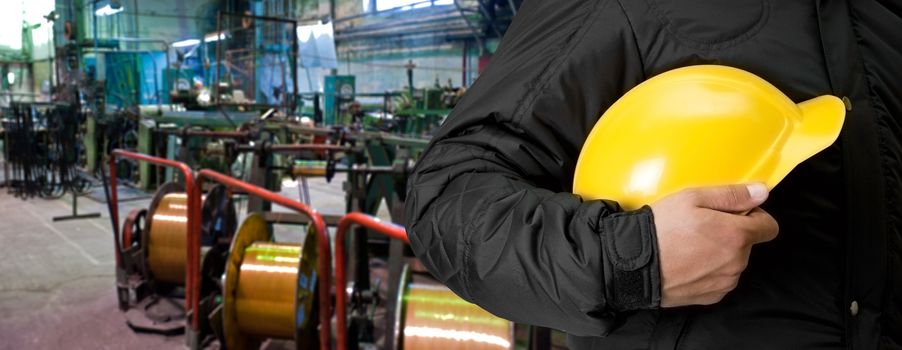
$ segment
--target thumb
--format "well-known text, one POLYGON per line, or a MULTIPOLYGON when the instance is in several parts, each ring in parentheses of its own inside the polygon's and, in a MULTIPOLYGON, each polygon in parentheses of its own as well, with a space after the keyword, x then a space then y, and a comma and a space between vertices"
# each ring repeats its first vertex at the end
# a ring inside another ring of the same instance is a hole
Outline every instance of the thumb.
POLYGON ((699 207, 711 209, 725 212, 738 213, 746 212, 757 207, 763 203, 768 197, 768 189, 764 184, 758 183, 752 183, 744 185, 733 185, 716 187, 702 188, 693 190, 694 204, 699 207))

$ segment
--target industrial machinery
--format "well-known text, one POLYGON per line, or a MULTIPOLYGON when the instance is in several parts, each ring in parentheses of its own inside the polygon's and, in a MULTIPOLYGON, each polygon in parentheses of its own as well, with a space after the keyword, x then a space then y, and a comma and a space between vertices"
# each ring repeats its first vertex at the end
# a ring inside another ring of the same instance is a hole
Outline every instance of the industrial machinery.
POLYGON ((216 31, 207 35, 204 41, 215 42, 215 56, 216 68, 213 73, 214 79, 211 102, 219 106, 228 106, 243 110, 276 108, 285 113, 294 113, 297 106, 298 83, 297 78, 298 50, 297 21, 291 18, 253 15, 249 12, 242 13, 218 11, 216 31))
POLYGON ((59 198, 67 192, 81 193, 87 190, 91 182, 83 177, 78 167, 79 154, 82 146, 78 125, 84 116, 75 105, 63 104, 29 103, 13 103, 9 109, 8 117, 3 120, 1 127, 5 153, 4 157, 7 161, 4 177, 10 191, 13 195, 23 198, 38 196, 44 198, 59 198))
POLYGON ((327 125, 347 125, 351 124, 350 117, 345 115, 342 111, 347 111, 351 103, 355 100, 356 86, 354 76, 326 76, 324 83, 324 102, 325 107, 324 116, 324 123, 327 125))
MULTIPOLYGON (((331 246, 324 218, 310 207, 252 184, 209 170, 194 173, 183 163, 115 149, 112 159, 127 158, 180 169, 186 181, 184 185, 172 183, 161 186, 148 209, 134 209, 126 219, 120 235, 116 229, 117 283, 120 307, 127 312, 128 324, 136 330, 172 334, 186 328, 188 347, 199 348, 216 341, 225 348, 238 349, 258 348, 267 339, 292 341, 298 349, 331 349, 332 292, 335 298, 338 348, 424 349, 428 348, 509 349, 514 347, 514 324, 463 300, 428 275, 415 258, 404 249, 388 249, 388 278, 373 278, 370 269, 353 262, 382 254, 357 240, 346 246, 349 232, 360 238, 369 230, 402 245, 407 237, 403 228, 355 211, 338 219, 335 240, 335 286, 331 284, 331 246), (307 233, 300 242, 276 241, 271 226, 273 222, 262 212, 250 212, 237 231, 232 196, 238 192, 292 209, 306 216, 307 233), (205 195, 202 190, 211 182, 216 183, 205 195), (375 317, 377 308, 383 310, 381 321, 375 317)), ((112 221, 117 222, 118 213, 114 177, 110 205, 112 221)), ((369 169, 394 173, 398 170, 387 167, 369 169)))
MULTIPOLYGON (((186 164, 151 156, 114 149, 111 159, 110 215, 114 225, 118 222, 115 164, 117 158, 126 158, 179 169, 185 179, 185 185, 166 184, 158 190, 149 209, 136 209, 127 216, 120 239, 118 228, 114 226, 117 269, 117 286, 120 308, 126 311, 127 322, 134 330, 170 334, 186 330, 188 347, 199 348, 214 340, 234 349, 252 348, 264 338, 283 338, 295 340, 300 348, 320 343, 323 349, 329 349, 329 303, 315 303, 318 279, 328 285, 330 270, 330 249, 324 221, 313 209, 264 189, 210 170, 201 170, 196 177, 186 164), (234 240, 235 212, 231 197, 234 189, 304 212, 311 221, 310 234, 302 245, 273 242, 268 223, 258 214, 252 214, 244 222, 234 240), (220 183, 202 196, 205 178, 220 183), (313 335, 318 326, 321 332, 319 337, 313 335), (319 311, 314 311, 313 305, 319 305, 319 311)), ((328 299, 328 289, 320 289, 319 299, 328 299)))
MULTIPOLYGON (((380 295, 372 289, 362 290, 360 284, 346 283, 345 238, 351 225, 358 224, 396 239, 406 240, 406 233, 399 226, 382 223, 370 216, 359 213, 348 214, 339 221, 336 236, 336 288, 327 288, 329 279, 329 248, 322 219, 314 215, 303 243, 276 242, 264 216, 253 212, 242 223, 232 242, 226 265, 221 311, 205 317, 215 324, 221 322, 220 340, 226 348, 237 349, 259 348, 263 340, 292 340, 297 349, 328 348, 331 337, 325 321, 331 318, 330 306, 332 290, 336 293, 337 348, 344 349, 372 346, 390 349, 424 349, 437 347, 444 349, 512 349, 514 345, 514 324, 490 314, 484 310, 459 298, 446 287, 406 263, 401 274, 388 279, 397 283, 396 294, 380 295), (384 333, 387 338, 362 343, 357 336, 364 333, 348 333, 347 323, 359 325, 361 316, 372 321, 372 309, 380 307, 393 314, 384 333), (381 300, 396 302, 382 305, 381 300)), ((308 207, 247 183, 207 170, 201 170, 198 185, 207 177, 231 187, 295 209, 308 207)))

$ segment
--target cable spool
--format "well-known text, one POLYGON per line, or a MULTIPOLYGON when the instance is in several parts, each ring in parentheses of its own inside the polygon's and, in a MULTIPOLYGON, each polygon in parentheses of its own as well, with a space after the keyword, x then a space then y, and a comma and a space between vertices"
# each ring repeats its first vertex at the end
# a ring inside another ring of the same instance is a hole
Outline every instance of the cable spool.
POLYGON ((314 313, 317 259, 316 235, 309 231, 302 245, 275 242, 266 222, 260 214, 252 214, 244 220, 233 240, 227 264, 223 295, 223 324, 226 349, 257 349, 265 338, 294 339, 298 348, 311 348, 316 346, 316 317, 314 313))
MULTIPOLYGON (((183 185, 176 183, 166 183, 159 188, 151 202, 145 230, 146 237, 142 237, 142 242, 147 242, 146 249, 148 269, 156 282, 172 285, 184 285, 187 256, 187 240, 188 236, 187 225, 188 198, 183 185)), ((216 186, 206 195, 202 197, 202 220, 203 224, 201 242, 203 246, 228 245, 236 225, 236 213, 233 203, 224 186, 216 186)))
POLYGON ((142 238, 142 242, 147 242, 146 251, 149 270, 155 281, 167 284, 184 285, 187 254, 187 220, 188 198, 183 185, 176 183, 166 183, 159 188, 152 199, 145 230, 146 238, 142 238))
POLYGON ((514 349, 514 323, 491 314, 483 309, 460 298, 444 285, 428 277, 414 279, 411 275, 409 265, 405 265, 402 274, 398 304, 395 320, 399 320, 395 327, 396 336, 401 346, 396 348, 407 350, 431 349, 478 349, 514 349))
POLYGON ((312 160, 295 160, 294 164, 291 168, 291 172, 292 176, 297 177, 303 176, 304 177, 323 177, 327 175, 328 165, 328 161, 312 160))

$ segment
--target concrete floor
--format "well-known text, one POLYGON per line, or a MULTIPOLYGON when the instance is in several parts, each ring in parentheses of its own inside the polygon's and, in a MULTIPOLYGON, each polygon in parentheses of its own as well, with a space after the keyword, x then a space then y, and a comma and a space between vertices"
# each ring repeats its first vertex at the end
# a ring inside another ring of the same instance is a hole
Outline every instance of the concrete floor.
MULTIPOLYGON (((79 199, 79 212, 102 212, 101 218, 58 222, 53 222, 51 217, 71 214, 70 195, 58 200, 29 199, 23 200, 8 194, 5 188, 0 188, 0 349, 178 349, 184 345, 184 336, 168 337, 135 333, 126 325, 123 314, 118 310, 114 284, 114 257, 111 225, 105 203, 99 203, 83 197, 79 199)), ((313 206, 325 214, 341 214, 345 208, 341 184, 343 179, 338 176, 329 185, 322 179, 310 179, 310 186, 313 206)), ((283 226, 276 229, 277 239, 285 241, 299 239, 303 235, 297 227, 283 226)), ((148 199, 121 204, 120 216, 124 217, 132 208, 145 207, 150 203, 148 199)), ((286 181, 283 186, 283 195, 295 199, 299 197, 296 183, 286 181)))

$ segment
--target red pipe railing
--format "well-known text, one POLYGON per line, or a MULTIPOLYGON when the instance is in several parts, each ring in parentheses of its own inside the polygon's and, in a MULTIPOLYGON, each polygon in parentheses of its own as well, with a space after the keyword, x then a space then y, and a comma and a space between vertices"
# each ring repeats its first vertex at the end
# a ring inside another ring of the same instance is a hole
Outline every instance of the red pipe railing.
POLYGON ((186 305, 186 312, 191 312, 194 316, 190 325, 192 330, 197 331, 198 327, 197 313, 192 311, 197 309, 199 288, 196 284, 199 279, 200 229, 200 192, 196 191, 194 175, 190 167, 185 163, 119 149, 114 149, 111 154, 109 162, 110 174, 110 204, 111 217, 114 224, 113 231, 117 233, 114 240, 116 247, 116 262, 118 267, 121 263, 121 254, 118 234, 119 216, 116 166, 117 158, 128 158, 157 165, 179 169, 184 176, 186 193, 188 197, 187 219, 188 237, 187 261, 185 281, 186 305))
MULTIPOLYGON (((260 198, 292 209, 309 217, 317 235, 318 247, 318 259, 320 282, 319 294, 320 300, 320 350, 331 350, 331 322, 330 282, 331 276, 331 252, 328 233, 325 222, 320 214, 313 208, 275 193, 251 184, 211 170, 205 169, 199 172, 196 178, 196 183, 194 187, 197 192, 195 196, 199 195, 200 189, 206 179, 225 185, 230 188, 243 190, 250 195, 254 195, 260 198)), ((199 237, 201 226, 197 220, 192 227, 199 237)), ((189 260, 189 264, 200 264, 199 260, 193 261, 189 260)), ((194 278, 200 278, 198 271, 194 278)), ((198 321, 195 313, 193 321, 198 321)), ((195 242, 199 247, 199 239, 195 242)))
POLYGON ((336 297, 337 341, 337 349, 347 349, 347 312, 346 307, 347 299, 346 284, 345 247, 346 232, 351 226, 356 224, 386 235, 392 238, 397 239, 409 244, 408 237, 406 231, 403 227, 390 223, 383 222, 379 219, 363 213, 355 212, 348 214, 341 218, 338 224, 335 237, 336 297))

